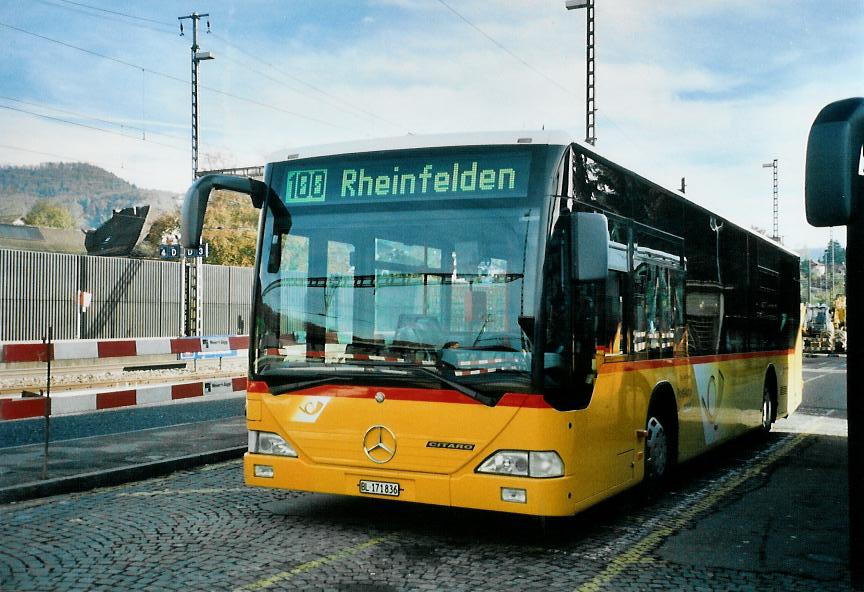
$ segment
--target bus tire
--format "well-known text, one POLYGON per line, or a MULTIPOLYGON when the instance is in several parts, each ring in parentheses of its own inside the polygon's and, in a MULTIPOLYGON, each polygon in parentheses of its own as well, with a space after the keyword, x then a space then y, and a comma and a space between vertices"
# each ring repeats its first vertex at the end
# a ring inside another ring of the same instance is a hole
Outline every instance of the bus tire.
POLYGON ((660 397, 654 397, 649 407, 646 422, 645 453, 645 480, 650 483, 658 483, 664 480, 670 472, 674 457, 675 445, 675 425, 674 414, 670 412, 667 405, 662 405, 660 397))
POLYGON ((772 366, 769 366, 763 385, 763 392, 761 408, 761 420, 760 431, 765 434, 769 433, 777 416, 777 381, 776 374, 772 366))
POLYGON ((763 387, 763 394, 761 412, 761 423, 760 430, 766 434, 770 432, 776 415, 776 405, 770 388, 767 379, 763 387))

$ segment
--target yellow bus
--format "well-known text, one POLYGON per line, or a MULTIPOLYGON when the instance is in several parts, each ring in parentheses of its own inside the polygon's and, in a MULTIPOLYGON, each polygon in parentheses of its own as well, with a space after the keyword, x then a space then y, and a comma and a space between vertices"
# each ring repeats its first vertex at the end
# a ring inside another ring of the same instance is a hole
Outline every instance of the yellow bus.
POLYGON ((247 485, 546 516, 570 515, 645 480, 661 480, 673 466, 754 428, 765 430, 798 407, 802 396, 798 258, 795 254, 606 159, 589 146, 573 142, 560 131, 405 138, 303 149, 266 166, 264 182, 222 175, 202 176, 188 191, 183 209, 183 243, 198 247, 208 195, 214 187, 246 192, 261 210, 246 409, 249 440, 243 468, 247 485))

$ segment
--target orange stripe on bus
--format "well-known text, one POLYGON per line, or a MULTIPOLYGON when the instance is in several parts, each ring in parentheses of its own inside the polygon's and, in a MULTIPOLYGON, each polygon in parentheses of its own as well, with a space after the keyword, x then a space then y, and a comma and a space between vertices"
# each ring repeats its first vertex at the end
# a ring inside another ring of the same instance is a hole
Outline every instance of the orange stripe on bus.
POLYGON ((617 362, 605 362, 600 368, 598 373, 603 374, 632 371, 646 370, 687 365, 695 365, 718 362, 723 362, 764 357, 770 357, 791 355, 795 353, 794 349, 760 352, 752 352, 698 356, 617 362))
MULTIPOLYGON (((437 389, 423 389, 401 388, 341 386, 323 385, 291 393, 304 396, 326 396, 336 398, 374 399, 378 392, 384 392, 385 400, 451 404, 482 405, 479 401, 457 391, 437 389)), ((552 408, 540 394, 513 393, 505 393, 495 407, 552 408)), ((264 393, 268 392, 266 383, 257 381, 250 381, 246 392, 264 393)))

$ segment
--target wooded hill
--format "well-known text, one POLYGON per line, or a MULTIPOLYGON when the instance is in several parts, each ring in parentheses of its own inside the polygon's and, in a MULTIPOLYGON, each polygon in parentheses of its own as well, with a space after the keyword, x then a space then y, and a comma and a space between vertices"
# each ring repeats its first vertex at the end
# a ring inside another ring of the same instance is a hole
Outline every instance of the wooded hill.
POLYGON ((80 228, 96 228, 110 218, 113 210, 134 206, 149 205, 158 212, 176 210, 178 195, 167 191, 142 189, 99 167, 83 163, 44 163, 36 166, 0 166, 0 223, 10 223, 26 214, 35 203, 41 200, 52 200, 67 207, 80 228))

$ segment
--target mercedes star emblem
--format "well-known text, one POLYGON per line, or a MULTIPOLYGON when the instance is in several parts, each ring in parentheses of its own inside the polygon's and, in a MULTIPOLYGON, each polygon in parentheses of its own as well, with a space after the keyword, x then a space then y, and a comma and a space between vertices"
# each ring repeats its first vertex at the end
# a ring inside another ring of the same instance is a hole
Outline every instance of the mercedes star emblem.
POLYGON ((389 462, 395 456, 396 450, 396 438, 392 431, 382 425, 376 425, 369 428, 366 432, 363 439, 363 450, 367 457, 373 462, 377 464, 383 464, 389 462))

